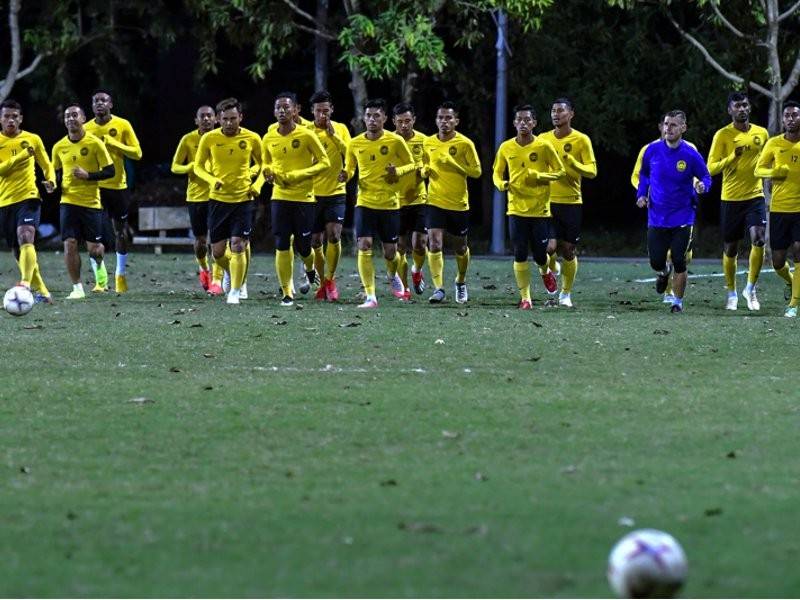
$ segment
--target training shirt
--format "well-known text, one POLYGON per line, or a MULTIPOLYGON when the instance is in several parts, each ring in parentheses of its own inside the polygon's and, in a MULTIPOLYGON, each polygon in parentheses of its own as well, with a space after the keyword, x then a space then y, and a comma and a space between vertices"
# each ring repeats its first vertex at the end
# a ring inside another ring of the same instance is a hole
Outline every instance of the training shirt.
POLYGON ((583 177, 594 178, 597 174, 596 160, 590 138, 585 134, 574 129, 566 137, 556 138, 555 129, 544 133, 539 136, 552 144, 564 164, 566 175, 552 183, 550 191, 551 203, 564 204, 582 204, 581 182, 583 177))
POLYGON ((317 135, 307 128, 296 125, 288 135, 282 135, 277 128, 268 132, 262 139, 262 165, 265 172, 269 170, 276 175, 272 195, 272 199, 303 202, 315 202, 315 184, 314 177, 330 167, 330 160, 317 135))
POLYGON ((692 225, 695 219, 696 205, 693 183, 695 176, 705 184, 706 192, 711 188, 711 177, 701 155, 683 139, 677 148, 670 148, 665 141, 659 140, 650 144, 645 151, 642 162, 637 197, 649 197, 648 226, 665 228, 692 225))
POLYGON ((107 189, 127 189, 127 179, 124 164, 124 157, 139 161, 142 157, 141 146, 129 121, 123 118, 112 115, 111 119, 103 125, 98 124, 95 119, 88 121, 84 126, 85 131, 99 138, 105 145, 113 161, 115 172, 114 177, 99 182, 100 188, 107 189))
POLYGON ((77 179, 72 173, 73 167, 81 167, 90 173, 99 171, 114 163, 106 147, 100 139, 86 132, 82 139, 74 143, 66 136, 57 142, 52 148, 52 163, 54 170, 62 170, 61 195, 61 203, 96 209, 101 209, 99 185, 100 181, 77 179))
POLYGON ((462 211, 470 210, 466 177, 477 178, 481 175, 480 161, 473 142, 465 136, 457 132, 449 141, 440 141, 438 134, 429 136, 424 141, 424 154, 425 172, 429 178, 428 189, 428 204, 447 210, 462 211))
POLYGON ((401 177, 416 168, 411 152, 403 138, 395 133, 384 130, 381 136, 374 141, 367 138, 366 133, 353 137, 347 148, 345 170, 347 179, 352 178, 357 167, 359 172, 358 181, 358 195, 356 205, 372 209, 385 210, 399 209, 399 182, 389 182, 386 169, 391 162, 396 168, 397 177, 401 177))
POLYGON ((171 172, 175 174, 184 174, 188 175, 186 202, 199 202, 208 201, 209 197, 209 188, 208 184, 194 173, 194 162, 202 135, 196 130, 186 134, 181 138, 172 162, 171 168, 171 172))
POLYGON ((338 177, 344 169, 344 158, 348 144, 351 138, 349 131, 346 125, 342 123, 331 121, 334 129, 334 135, 330 136, 326 128, 318 128, 314 125, 313 130, 321 142, 330 162, 330 166, 315 177, 314 182, 314 195, 319 196, 330 196, 345 195, 345 182, 339 182, 338 177))
POLYGON ((755 174, 758 178, 772 178, 772 194, 770 204, 770 212, 793 213, 800 212, 800 142, 796 143, 789 141, 782 134, 769 139, 764 146, 756 166, 755 174))
POLYGON ((754 173, 761 151, 770 136, 765 128, 751 123, 748 132, 742 132, 731 123, 716 132, 713 138, 706 166, 712 176, 722 173, 721 199, 725 201, 742 201, 764 196, 763 183, 754 173), (736 149, 740 149, 741 155, 736 155, 736 149))
POLYGON ((201 137, 194 164, 194 173, 209 185, 209 198, 228 203, 237 203, 250 201, 251 195, 258 195, 264 180, 259 174, 254 183, 251 167, 255 173, 260 173, 262 160, 261 139, 256 133, 240 126, 238 133, 232 136, 225 135, 219 127, 201 137), (217 183, 222 183, 220 189, 216 189, 217 183))
POLYGON ((507 215, 527 217, 550 217, 550 189, 553 181, 564 176, 565 172, 563 163, 550 142, 537 136, 528 144, 522 147, 515 138, 507 140, 500 145, 493 165, 493 181, 498 190, 508 192, 507 215))
POLYGON ((422 176, 424 148, 424 143, 427 136, 416 130, 413 130, 413 135, 409 140, 405 140, 408 147, 411 152, 415 165, 415 169, 400 178, 399 189, 400 207, 425 204, 427 199, 427 192, 425 182, 422 176))
POLYGON ((38 135, 25 131, 20 131, 15 137, 9 137, 0 132, 0 207, 8 206, 29 199, 41 198, 36 183, 35 165, 38 164, 44 175, 45 180, 55 182, 55 175, 52 165, 41 139, 38 135), (28 154, 28 148, 33 148, 34 152, 33 157, 28 154))
MULTIPOLYGON (((640 150, 637 157, 630 180, 634 189, 638 189, 641 166, 642 161, 645 151, 650 144, 661 141, 661 137, 649 143, 644 145, 640 150)), ((692 148, 696 149, 696 145, 689 141, 683 140, 692 148)))

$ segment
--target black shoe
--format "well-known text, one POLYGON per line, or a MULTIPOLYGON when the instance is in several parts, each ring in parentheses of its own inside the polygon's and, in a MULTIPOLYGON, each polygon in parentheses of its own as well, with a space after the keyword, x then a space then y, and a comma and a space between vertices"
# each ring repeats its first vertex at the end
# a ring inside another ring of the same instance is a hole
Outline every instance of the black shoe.
POLYGON ((656 281, 656 290, 659 295, 663 294, 666 289, 668 284, 669 278, 672 272, 672 265, 668 264, 664 271, 657 274, 656 281))
POLYGON ((678 304, 673 304, 671 307, 670 312, 674 314, 677 313, 683 313, 682 306, 678 304))
POLYGON ((318 284, 319 280, 315 268, 310 271, 306 271, 305 280, 299 287, 299 291, 304 295, 308 293, 315 284, 318 284))

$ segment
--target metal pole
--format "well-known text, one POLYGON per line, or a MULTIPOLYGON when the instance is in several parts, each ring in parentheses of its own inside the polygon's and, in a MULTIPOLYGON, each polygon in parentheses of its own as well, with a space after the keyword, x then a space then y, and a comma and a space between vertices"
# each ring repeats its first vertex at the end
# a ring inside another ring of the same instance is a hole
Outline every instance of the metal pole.
MULTIPOLYGON (((496 65, 497 63, 496 86, 495 140, 495 153, 505 138, 507 115, 507 61, 506 52, 507 18, 504 11, 497 11, 497 20, 496 65)), ((505 254, 505 207, 504 194, 495 188, 493 195, 491 253, 495 255, 505 254)))

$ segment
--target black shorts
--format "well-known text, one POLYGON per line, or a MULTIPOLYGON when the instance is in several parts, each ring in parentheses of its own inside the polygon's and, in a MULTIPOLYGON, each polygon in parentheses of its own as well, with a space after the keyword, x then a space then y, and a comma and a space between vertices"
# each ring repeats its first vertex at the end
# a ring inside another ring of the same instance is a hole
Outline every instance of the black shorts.
POLYGON ((327 223, 337 223, 341 226, 344 222, 346 211, 346 194, 334 196, 316 196, 315 215, 312 231, 315 233, 321 233, 325 231, 325 227, 327 223))
POLYGON ((117 220, 128 220, 129 201, 130 194, 128 189, 110 189, 100 188, 101 204, 108 214, 110 218, 117 220))
POLYGON ((310 238, 314 224, 315 214, 317 208, 316 203, 271 199, 271 213, 272 229, 276 240, 283 239, 287 240, 292 234, 297 238, 308 238, 310 244, 310 238))
POLYGON ((551 238, 573 244, 577 244, 580 238, 582 219, 582 204, 567 204, 551 203, 550 207, 551 213, 551 238))
POLYGON ((766 226, 767 221, 765 200, 762 196, 754 199, 739 201, 721 201, 721 207, 720 212, 723 241, 727 243, 736 242, 742 239, 751 227, 766 226))
POLYGON ((546 257, 546 250, 550 235, 551 225, 549 217, 525 217, 514 215, 508 215, 509 236, 513 247, 516 262, 527 261, 528 249, 530 249, 537 264, 544 264, 546 257))
POLYGON ((41 201, 38 199, 28 199, 0 208, 0 228, 3 232, 9 248, 19 248, 17 230, 18 227, 28 225, 37 228, 40 222, 41 208, 41 201))
POLYGON ((400 233, 403 235, 409 235, 415 232, 427 234, 427 204, 415 204, 417 205, 404 206, 400 208, 400 233))
POLYGON ((207 200, 202 202, 191 202, 187 203, 188 210, 192 232, 195 237, 203 237, 207 236, 209 228, 209 204, 207 200))
POLYGON ((251 235, 254 206, 254 201, 231 203, 213 200, 208 201, 208 217, 209 241, 213 244, 235 237, 247 238, 251 235))
POLYGON ((105 218, 103 210, 62 203, 60 207, 60 223, 62 240, 73 239, 95 243, 102 243, 104 222, 105 218))
POLYGON ((468 236, 469 226, 469 211, 459 211, 444 209, 431 205, 427 205, 427 226, 428 230, 435 229, 442 229, 455 236, 464 237, 468 236))
POLYGON ((770 212, 770 228, 769 232, 770 240, 770 248, 773 250, 787 250, 794 242, 800 242, 800 213, 788 213, 770 212))
POLYGON ((670 253, 676 274, 686 271, 687 255, 691 249, 693 230, 693 225, 679 227, 649 227, 647 234, 648 251, 651 265, 655 270, 660 271, 666 268, 667 254, 670 253))
POLYGON ((372 238, 379 237, 383 243, 396 243, 399 237, 400 221, 400 209, 380 210, 356 205, 354 215, 354 226, 357 238, 371 237, 372 238))

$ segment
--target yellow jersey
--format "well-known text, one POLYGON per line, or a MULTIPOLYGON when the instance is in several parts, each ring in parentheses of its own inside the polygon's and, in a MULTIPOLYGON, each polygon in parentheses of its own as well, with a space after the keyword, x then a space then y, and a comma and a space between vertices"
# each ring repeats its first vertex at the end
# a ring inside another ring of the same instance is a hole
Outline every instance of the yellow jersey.
POLYGON ((99 182, 101 189, 127 189, 127 179, 124 164, 124 157, 139 161, 142 157, 141 147, 129 120, 113 115, 107 123, 100 125, 94 119, 87 122, 84 126, 85 131, 95 136, 103 141, 113 161, 115 169, 115 174, 113 178, 99 182))
POLYGON ((712 176, 722 173, 721 199, 727 201, 743 201, 763 196, 763 182, 753 173, 762 149, 769 138, 768 130, 752 123, 747 132, 742 132, 731 124, 717 131, 713 138, 707 161, 707 166, 712 176))
POLYGON ((428 177, 428 204, 444 209, 458 211, 470 210, 466 177, 477 178, 481 175, 480 161, 473 142, 465 136, 457 132, 454 137, 446 141, 439 140, 438 134, 429 136, 424 141, 424 172, 428 177))
POLYGON ((96 209, 101 209, 99 185, 100 181, 77 179, 72 173, 73 168, 80 167, 91 173, 99 171, 110 165, 114 164, 105 144, 98 138, 86 132, 82 139, 73 143, 67 135, 57 142, 52 149, 52 165, 55 170, 62 170, 61 195, 61 203, 96 209))
POLYGON ((755 174, 758 178, 772 178, 772 193, 769 212, 792 213, 800 212, 800 142, 790 142, 782 134, 769 139, 764 146, 756 165, 755 174))
POLYGON ((582 204, 581 182, 583 177, 594 178, 597 174, 596 162, 590 138, 585 134, 573 129, 568 135, 557 139, 554 129, 539 136, 552 144, 565 166, 566 176, 551 184, 551 202, 559 204, 582 204))
POLYGON ((277 128, 268 132, 262 139, 262 165, 265 172, 269 171, 276 176, 271 199, 315 203, 315 177, 330 167, 330 160, 318 137, 307 128, 297 125, 289 134, 282 135, 277 128))
POLYGON ((516 138, 509 139, 501 144, 496 155, 493 168, 493 182, 499 191, 508 191, 507 215, 526 217, 550 217, 550 192, 551 182, 557 180, 565 175, 564 165, 550 142, 535 136, 530 143, 524 146, 520 145, 516 138))
POLYGON ((399 183, 400 207, 425 204, 427 200, 427 191, 424 178, 422 177, 424 149, 424 143, 427 136, 418 131, 414 130, 411 139, 405 141, 411 152, 416 168, 412 171, 402 176, 399 183))
POLYGON ((194 173, 209 185, 209 198, 215 200, 228 203, 237 203, 250 201, 251 197, 258 194, 264 179, 259 174, 254 183, 251 167, 255 173, 260 173, 262 161, 261 140, 256 133, 240 126, 238 133, 232 136, 225 135, 219 127, 201 137, 193 167, 194 173))
POLYGON ((314 126, 313 130, 321 142, 330 162, 330 166, 315 177, 314 182, 314 195, 323 197, 345 195, 345 183, 338 181, 338 177, 344 169, 344 157, 351 138, 348 128, 345 124, 333 121, 334 136, 329 135, 327 129, 314 126))
POLYGON ((38 164, 44 175, 45 180, 55 182, 54 170, 41 139, 38 135, 25 131, 20 131, 15 137, 9 137, 0 132, 0 207, 8 206, 29 199, 41 199, 36 183, 35 165, 38 164), (33 156, 29 154, 28 148, 33 148, 33 156))
POLYGON ((208 201, 209 197, 209 188, 208 184, 194 173, 193 167, 201 136, 199 130, 195 130, 182 136, 172 161, 171 172, 178 175, 183 174, 188 175, 186 202, 199 202, 208 201))
POLYGON ((347 149, 345 165, 346 179, 352 178, 357 167, 359 172, 357 206, 381 210, 399 209, 399 178, 417 168, 404 138, 395 133, 384 130, 377 140, 369 140, 364 133, 351 139, 347 149), (395 165, 398 181, 392 181, 386 170, 390 164, 395 165))

